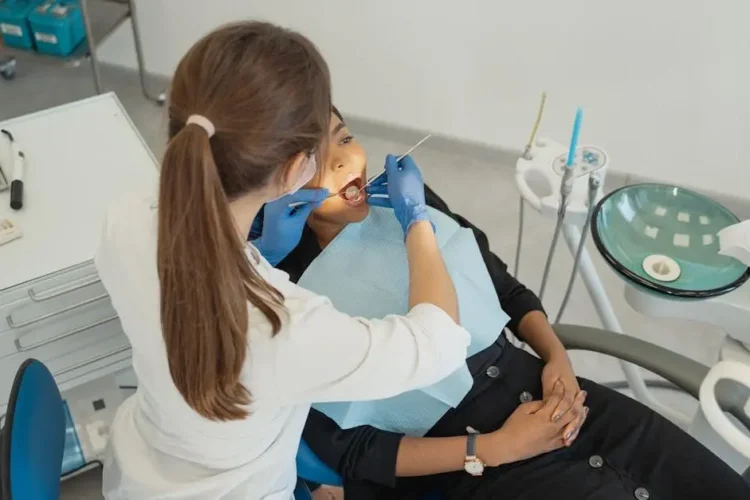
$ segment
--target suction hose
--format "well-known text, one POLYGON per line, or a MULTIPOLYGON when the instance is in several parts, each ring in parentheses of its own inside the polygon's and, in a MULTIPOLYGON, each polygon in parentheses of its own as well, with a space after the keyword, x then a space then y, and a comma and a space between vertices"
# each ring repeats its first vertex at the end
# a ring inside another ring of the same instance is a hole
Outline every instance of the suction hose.
POLYGON ((574 260, 573 267, 566 291, 559 310, 555 320, 555 324, 559 323, 568 304, 570 298, 577 274, 582 252, 585 247, 585 242, 591 222, 593 211, 595 207, 596 196, 601 184, 601 178, 597 172, 589 174, 588 207, 586 219, 582 229, 581 235, 574 260))
POLYGON ((574 167, 565 167, 561 183, 561 196, 557 219, 548 255, 543 274, 542 281, 538 296, 541 302, 545 292, 550 270, 560 233, 563 225, 569 197, 571 193, 575 179, 574 174, 574 167))

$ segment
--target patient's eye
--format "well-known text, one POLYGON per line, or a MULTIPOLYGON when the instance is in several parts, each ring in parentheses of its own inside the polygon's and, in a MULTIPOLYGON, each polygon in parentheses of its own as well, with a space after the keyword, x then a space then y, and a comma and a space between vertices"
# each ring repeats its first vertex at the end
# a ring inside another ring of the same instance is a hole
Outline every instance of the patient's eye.
POLYGON ((350 143, 354 138, 354 136, 350 134, 348 134, 340 140, 340 145, 345 145, 350 143))

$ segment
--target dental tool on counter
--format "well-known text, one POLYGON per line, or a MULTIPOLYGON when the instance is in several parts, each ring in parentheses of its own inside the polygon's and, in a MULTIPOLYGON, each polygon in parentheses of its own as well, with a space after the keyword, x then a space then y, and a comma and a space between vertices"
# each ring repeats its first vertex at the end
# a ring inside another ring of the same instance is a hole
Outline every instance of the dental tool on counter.
POLYGON ((544 295, 554 253, 559 236, 561 232, 569 197, 572 191, 575 178, 575 161, 582 118, 582 109, 579 107, 576 112, 570 145, 560 187, 560 192, 561 196, 556 225, 544 270, 540 290, 538 296, 541 301, 544 295))
POLYGON ((11 152, 12 178, 10 184, 11 193, 10 194, 10 207, 14 210, 19 210, 23 208, 24 200, 24 181, 26 166, 25 155, 18 147, 12 133, 5 129, 1 129, 0 133, 8 139, 11 152))
MULTIPOLYGON (((342 195, 348 199, 351 199, 357 196, 357 194, 363 191, 375 181, 385 174, 385 170, 371 177, 367 181, 360 189, 355 186, 349 186, 343 193, 340 191, 330 194, 327 198, 331 198, 337 196, 342 195)), ((397 161, 401 161, 402 159, 410 154, 418 147, 430 138, 433 134, 428 134, 415 144, 404 153, 397 158, 397 161)), ((289 205, 290 208, 296 208, 305 204, 308 202, 297 202, 289 205)))
POLYGON ((0 137, 2 140, 2 148, 0 148, 0 191, 4 191, 10 187, 7 176, 5 172, 8 171, 8 176, 12 171, 12 164, 13 160, 12 147, 13 137, 11 133, 5 130, 0 130, 0 137))

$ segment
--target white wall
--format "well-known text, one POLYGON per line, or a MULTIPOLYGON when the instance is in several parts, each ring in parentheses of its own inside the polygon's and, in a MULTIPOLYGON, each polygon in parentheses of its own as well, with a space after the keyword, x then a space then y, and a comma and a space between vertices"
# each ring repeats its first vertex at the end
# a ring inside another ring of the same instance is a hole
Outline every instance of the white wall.
MULTIPOLYGON (((585 109, 582 141, 599 144, 610 152, 614 169, 750 198, 750 3, 745 0, 697 1, 673 0, 632 0, 625 2, 588 0, 544 1, 493 0, 273 0, 137 0, 149 71, 169 75, 184 52, 200 36, 223 22, 250 18, 265 19, 302 31, 318 45, 331 67, 336 103, 345 113, 507 148, 520 149, 526 141, 542 89, 550 94, 542 133, 567 142, 576 104, 585 109)), ((130 30, 126 25, 100 50, 103 60, 133 65, 130 30)))

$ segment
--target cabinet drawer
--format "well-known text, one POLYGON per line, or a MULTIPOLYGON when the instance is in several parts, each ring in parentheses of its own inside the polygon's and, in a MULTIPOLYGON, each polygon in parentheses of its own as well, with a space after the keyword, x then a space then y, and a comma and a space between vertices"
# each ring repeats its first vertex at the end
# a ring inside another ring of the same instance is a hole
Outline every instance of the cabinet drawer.
POLYGON ((88 279, 99 281, 93 261, 88 261, 78 265, 49 274, 35 279, 0 291, 0 311, 2 311, 9 305, 21 299, 31 298, 32 300, 41 301, 66 291, 68 284, 74 283, 84 282, 88 279))
POLYGON ((72 337, 82 335, 87 338, 101 331, 99 327, 112 323, 120 323, 107 295, 106 296, 94 301, 68 309, 29 323, 25 326, 0 332, 0 358, 19 352, 23 352, 30 356, 39 357, 35 350, 50 344, 55 345, 53 349, 64 349, 56 344, 72 337))
MULTIPOLYGON (((65 349, 65 354, 48 351, 52 345, 38 349, 47 351, 43 353, 47 360, 43 360, 45 364, 53 374, 57 383, 61 390, 65 390, 120 370, 130 364, 131 349, 126 337, 122 331, 118 321, 110 323, 105 329, 109 331, 98 331, 98 337, 93 340, 89 338, 82 342, 76 342, 77 350, 65 349)), ((16 373, 21 364, 30 357, 40 358, 36 356, 30 356, 25 353, 19 353, 0 360, 0 415, 5 413, 13 381, 16 373)), ((78 340, 82 340, 82 336, 77 336, 78 340)))
POLYGON ((36 326, 74 310, 99 303, 108 302, 108 295, 101 282, 96 275, 92 277, 87 277, 68 282, 61 286, 55 288, 53 292, 43 295, 35 294, 33 286, 27 289, 27 297, 13 301, 9 306, 4 307, 5 321, 0 321, 0 333, 12 330, 18 330, 36 326))

